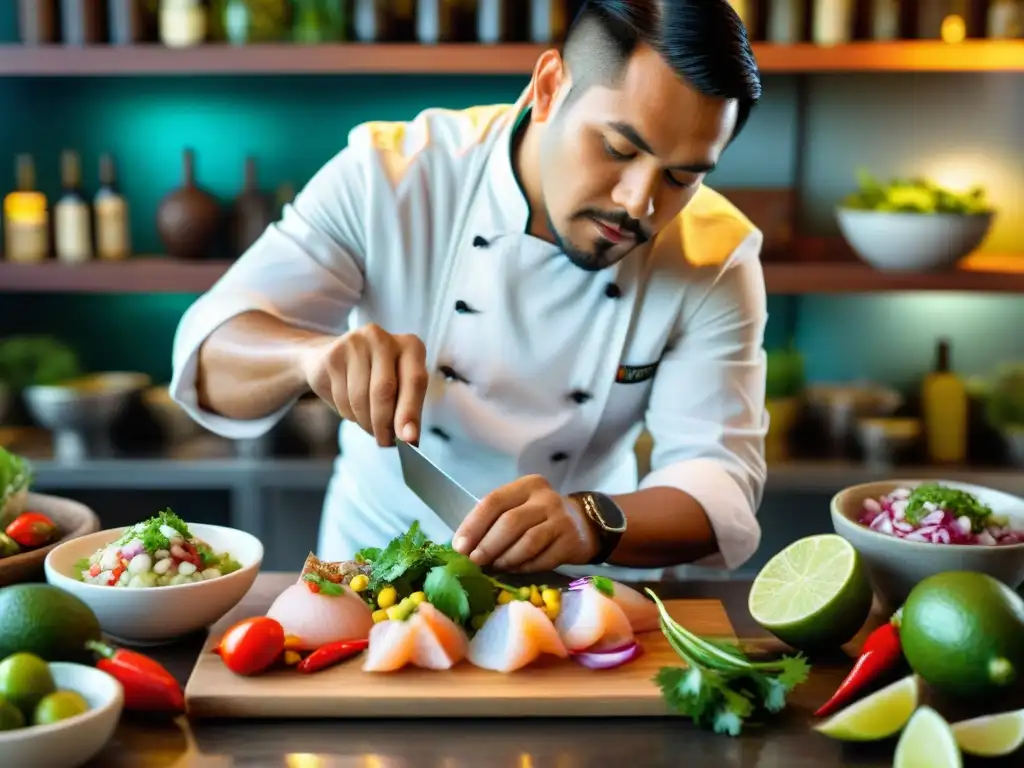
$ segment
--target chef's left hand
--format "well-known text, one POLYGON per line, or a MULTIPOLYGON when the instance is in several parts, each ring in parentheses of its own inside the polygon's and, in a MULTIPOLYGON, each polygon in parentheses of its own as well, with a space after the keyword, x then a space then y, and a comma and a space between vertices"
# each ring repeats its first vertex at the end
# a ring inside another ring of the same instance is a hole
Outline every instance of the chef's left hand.
POLYGON ((587 563, 596 555, 599 545, 596 535, 585 516, 576 504, 553 489, 544 477, 530 474, 496 490, 484 497, 462 523, 453 538, 453 547, 481 566, 492 566, 495 570, 507 572, 530 572, 549 571, 563 565, 587 563))

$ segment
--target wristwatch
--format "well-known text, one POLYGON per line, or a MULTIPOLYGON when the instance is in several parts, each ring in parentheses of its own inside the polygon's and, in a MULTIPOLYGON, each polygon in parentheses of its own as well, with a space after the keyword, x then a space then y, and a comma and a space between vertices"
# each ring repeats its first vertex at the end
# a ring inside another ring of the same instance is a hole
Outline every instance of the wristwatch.
POLYGON ((591 523, 597 535, 599 543, 599 550, 595 556, 588 564, 598 564, 605 563, 619 543, 627 528, 626 517, 622 510, 610 497, 600 492, 572 492, 568 497, 580 506, 584 514, 591 523))

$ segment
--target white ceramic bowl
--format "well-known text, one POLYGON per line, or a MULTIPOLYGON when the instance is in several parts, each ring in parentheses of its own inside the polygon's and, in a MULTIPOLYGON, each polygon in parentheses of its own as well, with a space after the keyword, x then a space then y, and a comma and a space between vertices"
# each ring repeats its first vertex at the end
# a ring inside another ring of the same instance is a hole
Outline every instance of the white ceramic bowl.
POLYGON ((990 230, 994 215, 990 213, 970 215, 898 213, 839 208, 836 213, 839 229, 851 248, 865 261, 876 269, 884 271, 933 271, 947 269, 979 247, 990 230))
POLYGON ((15 768, 74 768, 84 765, 100 752, 110 739, 118 724, 123 707, 124 696, 121 684, 110 675, 93 667, 63 662, 52 662, 50 667, 57 689, 77 691, 86 700, 90 708, 86 713, 49 725, 32 726, 10 731, 0 731, 0 766, 15 768))
POLYGON ((945 480, 905 480, 896 479, 860 484, 844 489, 832 498, 831 514, 834 530, 853 545, 862 557, 877 597, 886 611, 893 612, 903 603, 915 585, 929 576, 946 571, 973 571, 985 573, 1016 589, 1024 582, 1024 544, 994 546, 976 545, 941 545, 905 540, 874 531, 857 522, 866 498, 878 499, 901 487, 912 488, 922 483, 935 482, 970 493, 992 509, 994 514, 1009 517, 1013 528, 1024 528, 1024 499, 991 488, 945 480))
POLYGON ((47 582, 77 596, 91 608, 99 619, 102 630, 114 640, 123 644, 141 646, 164 644, 205 628, 216 622, 237 604, 253 585, 262 561, 265 548, 257 538, 243 531, 221 526, 187 523, 191 533, 206 542, 217 552, 228 552, 243 566, 240 570, 212 580, 182 585, 138 589, 109 587, 84 583, 75 576, 75 563, 120 537, 125 528, 110 529, 75 539, 59 546, 50 552, 44 563, 47 582))

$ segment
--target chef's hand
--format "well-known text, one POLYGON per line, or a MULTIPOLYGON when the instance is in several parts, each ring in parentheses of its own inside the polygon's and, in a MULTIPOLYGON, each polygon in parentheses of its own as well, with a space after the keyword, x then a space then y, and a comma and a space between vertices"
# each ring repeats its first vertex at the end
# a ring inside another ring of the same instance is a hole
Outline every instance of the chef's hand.
POLYGON ((393 445, 395 434, 411 444, 419 441, 421 416, 428 382, 423 341, 413 335, 392 335, 377 325, 369 325, 312 345, 302 365, 311 390, 328 403, 334 405, 342 418, 358 423, 362 429, 376 438, 378 445, 385 447, 393 445))
POLYGON ((491 566, 496 570, 507 572, 530 572, 549 571, 563 565, 588 563, 599 550, 599 542, 588 520, 576 503, 554 491, 543 476, 532 475, 523 477, 488 494, 460 525, 453 538, 453 547, 481 566, 491 566))

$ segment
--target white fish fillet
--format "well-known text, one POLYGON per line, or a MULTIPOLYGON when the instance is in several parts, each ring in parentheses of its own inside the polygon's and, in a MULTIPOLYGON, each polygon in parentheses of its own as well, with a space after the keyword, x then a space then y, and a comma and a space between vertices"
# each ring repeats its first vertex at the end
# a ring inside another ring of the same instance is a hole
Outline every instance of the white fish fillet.
POLYGON ((543 654, 550 654, 564 659, 569 655, 553 624, 541 609, 527 601, 516 600, 496 608, 469 644, 468 656, 469 662, 480 668, 507 673, 525 667, 543 654))
POLYGON ((622 647, 635 639, 632 626, 625 612, 614 600, 588 584, 578 589, 565 592, 562 597, 560 611, 555 623, 555 629, 567 649, 573 653, 597 646, 608 648, 622 647))
POLYGON ((343 586, 344 594, 335 596, 312 592, 304 582, 299 582, 285 589, 275 600, 267 612, 267 616, 276 620, 283 626, 285 633, 298 639, 297 650, 314 650, 328 643, 367 638, 373 626, 372 612, 368 605, 350 588, 343 586))

